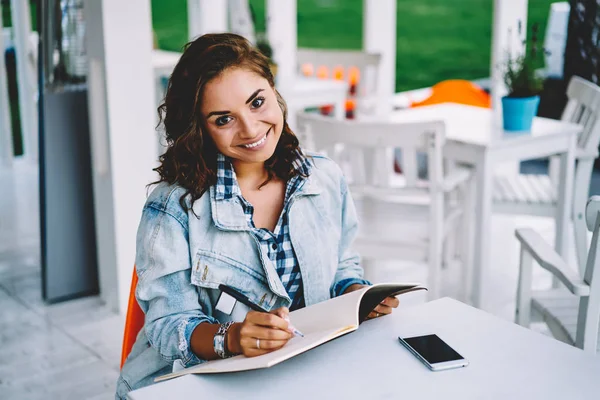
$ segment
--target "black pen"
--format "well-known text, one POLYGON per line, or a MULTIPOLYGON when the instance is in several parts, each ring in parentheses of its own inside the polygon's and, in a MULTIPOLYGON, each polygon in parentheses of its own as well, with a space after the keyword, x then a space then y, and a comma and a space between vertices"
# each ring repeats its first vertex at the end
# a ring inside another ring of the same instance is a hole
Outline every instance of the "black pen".
MULTIPOLYGON (((228 286, 219 283, 219 289, 223 292, 229 295, 238 301, 255 311, 266 313, 268 313, 268 311, 258 305, 254 303, 246 296, 242 294, 236 290, 228 286)), ((290 324, 290 328, 296 336, 304 337, 304 335, 290 324)))
POLYGON ((236 290, 228 286, 219 283, 219 289, 223 292, 231 296, 238 301, 239 301, 255 311, 261 312, 268 313, 268 311, 256 304, 250 301, 249 298, 242 294, 236 290))

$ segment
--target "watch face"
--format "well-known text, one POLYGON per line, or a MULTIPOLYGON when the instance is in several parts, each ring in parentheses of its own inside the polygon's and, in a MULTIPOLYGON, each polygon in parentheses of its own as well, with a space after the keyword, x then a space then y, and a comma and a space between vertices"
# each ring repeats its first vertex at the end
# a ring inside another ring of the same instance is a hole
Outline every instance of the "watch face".
POLYGON ((215 352, 219 357, 223 358, 224 356, 224 336, 219 334, 215 334, 213 341, 213 344, 215 352))
POLYGON ((226 352, 225 343, 225 338, 228 330, 233 323, 232 321, 224 324, 220 326, 218 330, 213 339, 213 345, 215 353, 221 358, 226 358, 232 355, 226 352))

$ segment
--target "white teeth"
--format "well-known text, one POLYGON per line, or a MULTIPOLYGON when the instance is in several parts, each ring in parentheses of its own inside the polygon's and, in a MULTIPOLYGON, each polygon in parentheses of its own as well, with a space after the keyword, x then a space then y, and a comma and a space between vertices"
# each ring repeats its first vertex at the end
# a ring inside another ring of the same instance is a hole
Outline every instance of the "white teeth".
POLYGON ((265 142, 267 135, 265 135, 262 139, 254 143, 246 145, 244 145, 244 147, 249 148, 253 148, 258 146, 265 142))

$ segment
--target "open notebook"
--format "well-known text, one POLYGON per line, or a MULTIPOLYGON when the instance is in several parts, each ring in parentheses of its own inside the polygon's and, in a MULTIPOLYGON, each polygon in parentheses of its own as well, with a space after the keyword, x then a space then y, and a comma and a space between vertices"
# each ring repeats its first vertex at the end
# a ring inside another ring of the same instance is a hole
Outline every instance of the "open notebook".
POLYGON ((232 372, 256 369, 267 368, 277 364, 329 341, 357 329, 367 316, 384 298, 418 290, 426 290, 426 288, 418 284, 375 284, 375 285, 291 312, 290 319, 295 327, 304 333, 305 337, 294 337, 282 348, 273 352, 259 356, 250 358, 240 355, 231 358, 209 361, 205 363, 156 378, 156 382, 192 373, 198 374, 232 372))

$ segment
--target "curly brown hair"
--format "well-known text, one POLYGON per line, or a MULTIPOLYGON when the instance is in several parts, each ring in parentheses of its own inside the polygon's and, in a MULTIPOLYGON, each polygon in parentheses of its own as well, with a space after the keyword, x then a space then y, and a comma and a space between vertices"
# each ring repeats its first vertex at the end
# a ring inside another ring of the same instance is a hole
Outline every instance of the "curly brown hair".
POLYGON ((275 176, 285 181, 300 173, 294 166, 294 162, 301 153, 298 140, 287 124, 287 107, 282 97, 275 89, 274 78, 269 67, 268 59, 243 37, 235 34, 224 33, 220 34, 206 34, 185 45, 183 54, 174 69, 168 83, 165 99, 158 109, 160 120, 159 124, 164 123, 168 149, 159 157, 160 165, 154 169, 161 177, 156 183, 165 182, 183 187, 185 192, 180 199, 181 206, 188 211, 185 201, 186 195, 191 197, 189 207, 207 191, 209 187, 216 183, 217 149, 209 135, 205 134, 204 121, 199 111, 205 86, 209 82, 222 74, 226 69, 241 68, 257 74, 266 79, 274 90, 284 118, 283 131, 274 153, 264 164, 269 176, 263 185, 267 183, 275 176))

